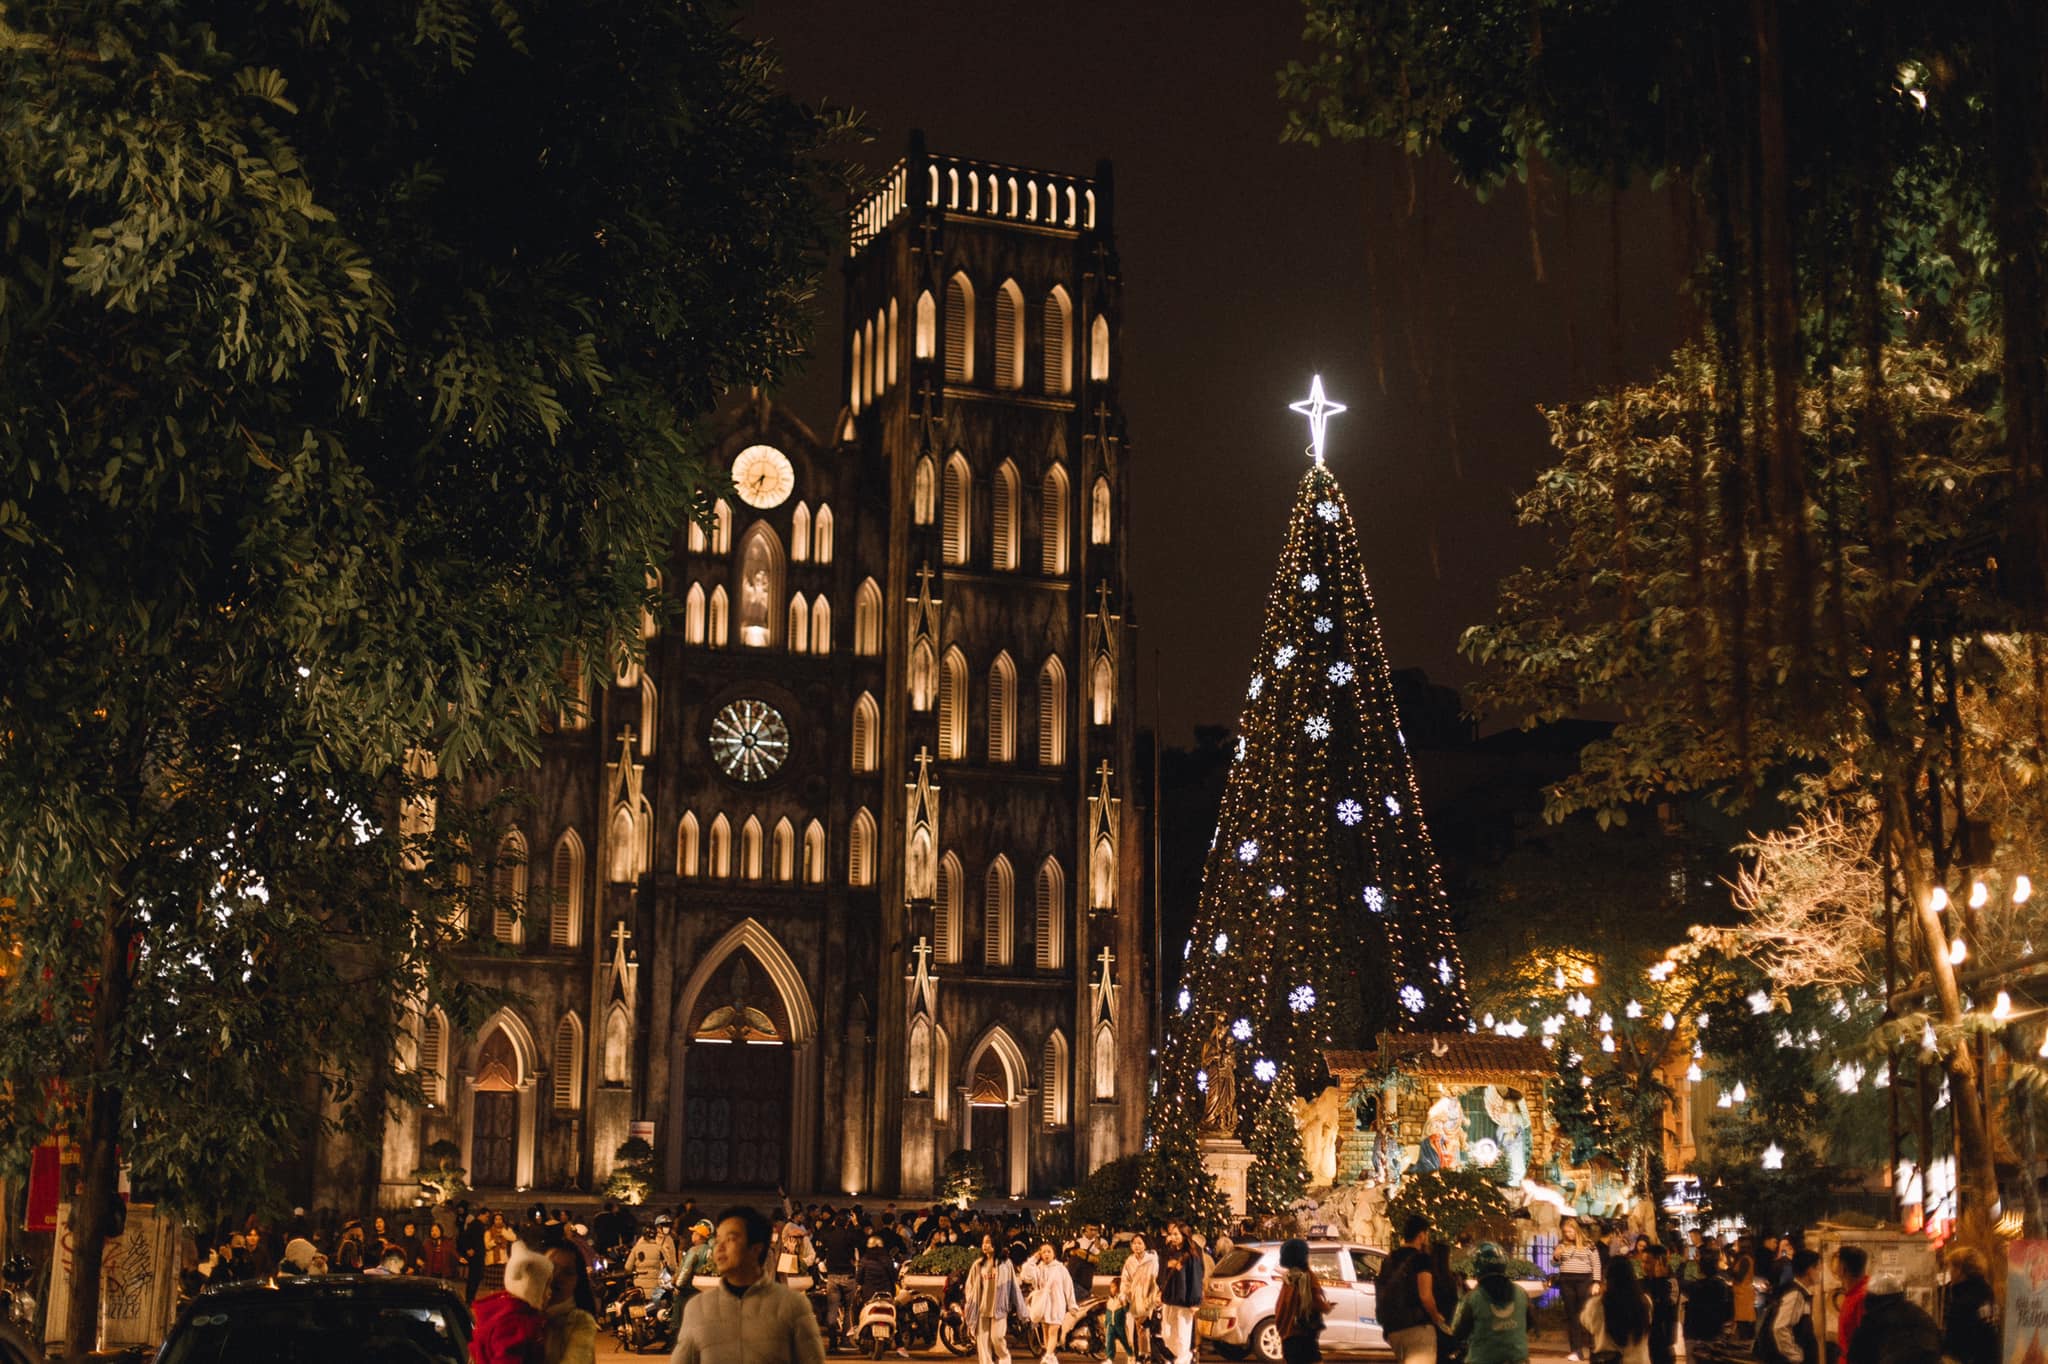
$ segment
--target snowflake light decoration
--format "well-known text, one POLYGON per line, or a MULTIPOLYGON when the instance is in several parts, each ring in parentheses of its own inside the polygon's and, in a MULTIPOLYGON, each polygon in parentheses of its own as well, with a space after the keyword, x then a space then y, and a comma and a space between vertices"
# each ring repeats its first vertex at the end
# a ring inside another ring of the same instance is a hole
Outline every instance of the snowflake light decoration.
POLYGON ((1252 1026, 1247 1018, 1239 1018, 1233 1022, 1231 1031, 1234 1038, 1240 1041, 1248 1041, 1252 1036, 1252 1026))
POLYGON ((1185 1014, 1191 1007, 1192 1001, 1191 992, 1184 988, 1179 991, 1177 999, 1178 1012, 1185 1014))
POLYGON ((1238 737, 1235 753, 1236 760, 1240 761, 1245 757, 1247 750, 1247 739, 1243 736, 1238 737))
POLYGON ((1316 992, 1312 986, 1300 985, 1291 990, 1288 997, 1289 1008, 1296 1013, 1305 1013, 1314 1008, 1317 1000, 1316 992))
POLYGON ((1265 683, 1263 675, 1255 672, 1250 679, 1248 687, 1248 699, 1255 700, 1262 695, 1265 683))
POLYGON ((1277 1067, 1271 1059, 1261 1058, 1254 1062, 1253 1070, 1255 1078, 1262 1083, 1272 1083, 1277 1076, 1277 1067))
POLYGON ((1327 675, 1331 683, 1338 686, 1348 685, 1355 677, 1355 670, 1352 665, 1347 662, 1340 661, 1330 665, 1327 675))
POLYGON ((1310 572, 1303 575, 1300 580, 1301 589, 1305 592, 1314 593, 1319 589, 1321 581, 1317 574, 1310 572))
POLYGON ((1328 633, 1333 627, 1333 622, 1329 616, 1316 616, 1313 622, 1314 629, 1319 633, 1328 633))
POLYGON ((1319 502, 1316 509, 1318 516, 1327 523, 1335 524, 1339 516, 1339 510, 1337 505, 1334 501, 1326 499, 1319 502))
POLYGON ((1230 940, 1227 932, 1219 932, 1214 939, 1213 948, 1215 954, 1222 955, 1227 952, 1230 940))
POLYGON ((1384 894, 1378 886, 1366 886, 1363 895, 1364 902, 1372 912, 1379 913, 1384 911, 1384 894))
POLYGON ((1257 841, 1252 839, 1246 839, 1239 844, 1236 853, 1239 860, 1244 863, 1249 864, 1256 860, 1260 849, 1257 841))
POLYGON ((1205 1068, 1196 1072, 1196 1085, 1199 1092, 1206 1094, 1209 1086, 1209 1076, 1205 1068))
POLYGON ((1363 818, 1363 807, 1357 800, 1347 798, 1339 802, 1336 812, 1340 822, 1347 826, 1356 826, 1363 818))
POLYGON ((1326 740, 1330 735, 1331 727, 1327 718, 1320 715, 1309 717, 1304 726, 1304 730, 1308 737, 1317 741, 1326 740))
POLYGON ((1290 665, 1296 655, 1296 648, 1291 645, 1282 645, 1275 651, 1274 662, 1276 667, 1283 669, 1290 665))
POLYGON ((1284 887, 1278 884, 1274 884, 1269 887, 1268 893, 1271 900, 1278 901, 1284 898, 1286 893, 1284 887))
POLYGON ((1436 965, 1438 977, 1441 984, 1448 986, 1454 981, 1454 970, 1446 957, 1441 957, 1436 965))
POLYGON ((1403 1007, 1413 1014, 1421 1013, 1426 1004, 1426 998, 1422 990, 1414 985, 1404 985, 1399 993, 1399 999, 1403 1007))

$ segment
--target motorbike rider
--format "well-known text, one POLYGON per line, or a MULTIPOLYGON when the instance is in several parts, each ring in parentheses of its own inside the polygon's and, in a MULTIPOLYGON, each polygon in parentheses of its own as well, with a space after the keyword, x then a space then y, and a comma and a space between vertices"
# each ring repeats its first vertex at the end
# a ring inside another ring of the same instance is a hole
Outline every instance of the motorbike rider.
POLYGON ((672 1231, 672 1219, 665 1213, 656 1218, 652 1227, 642 1232, 626 1255, 625 1265, 633 1274, 636 1286, 650 1296, 661 1286, 662 1275, 666 1270, 672 1277, 680 1264, 672 1231))

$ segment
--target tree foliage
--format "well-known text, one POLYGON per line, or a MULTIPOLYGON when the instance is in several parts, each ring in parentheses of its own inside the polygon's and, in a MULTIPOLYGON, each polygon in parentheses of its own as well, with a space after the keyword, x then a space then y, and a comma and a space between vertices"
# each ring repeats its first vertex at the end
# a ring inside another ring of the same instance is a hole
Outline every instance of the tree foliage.
POLYGON ((1246 1144, 1255 1161, 1247 1172, 1247 1214, 1269 1225, 1291 1225, 1295 1205, 1303 1196, 1310 1181, 1303 1148, 1292 1105, 1296 1089, 1290 1072, 1283 1070, 1251 1112, 1246 1144))
POLYGON ((692 425, 732 386, 772 380, 800 350, 830 224, 817 154, 835 126, 777 92, 773 62, 715 6, 575 6, 552 0, 156 7, 78 0, 0 15, 0 566, 0 939, 21 946, 0 1001, 0 1081, 12 1095, 0 1137, 13 1159, 46 1132, 68 1126, 88 1145, 81 1278, 96 1283, 96 1232, 112 1212, 115 1143, 160 1200, 200 1207, 257 1191, 275 1154, 335 1113, 374 1125, 407 1017, 423 998, 464 1009, 442 957, 460 937, 467 861, 488 881, 490 831, 469 838, 434 786, 533 755, 539 730, 626 647, 679 519, 708 495, 692 425))
POLYGON ((1498 1184, 1495 1171, 1470 1167, 1406 1173, 1387 1204, 1387 1215, 1393 1226, 1401 1226, 1410 1215, 1424 1215, 1436 1231, 1454 1240, 1467 1229, 1506 1219, 1510 1210, 1506 1196, 1498 1184))

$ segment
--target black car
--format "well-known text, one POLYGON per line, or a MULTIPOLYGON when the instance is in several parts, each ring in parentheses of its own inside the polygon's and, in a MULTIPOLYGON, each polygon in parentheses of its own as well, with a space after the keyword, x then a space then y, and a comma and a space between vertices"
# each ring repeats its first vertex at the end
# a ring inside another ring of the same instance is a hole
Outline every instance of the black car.
POLYGON ((468 1364, 473 1318, 455 1285, 436 1278, 340 1274, 231 1285, 201 1294, 186 1306, 155 1357, 157 1364, 408 1364, 468 1364))

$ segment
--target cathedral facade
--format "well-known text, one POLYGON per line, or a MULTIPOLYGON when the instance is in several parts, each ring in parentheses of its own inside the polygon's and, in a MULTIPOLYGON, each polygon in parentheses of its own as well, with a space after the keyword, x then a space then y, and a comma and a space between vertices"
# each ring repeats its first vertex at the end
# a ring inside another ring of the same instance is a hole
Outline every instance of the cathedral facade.
POLYGON ((950 1154, 971 1151, 989 1196, 1046 1196, 1140 1145, 1150 1040, 1148 893, 1134 765, 1133 644, 1126 571, 1130 472, 1118 395, 1121 300, 1108 165, 1089 178, 927 153, 914 137, 907 155, 851 214, 842 408, 818 429, 762 400, 727 420, 717 452, 735 485, 708 525, 687 528, 660 576, 672 612, 644 622, 645 653, 547 738, 532 802, 508 819, 490 875, 527 908, 485 927, 512 950, 474 960, 474 974, 519 996, 470 1036, 431 1011, 420 1020, 418 1059, 431 1103, 392 1119, 372 1182, 400 1202, 430 1143, 449 1141, 479 1191, 594 1189, 629 1135, 650 1140, 662 1190, 930 1195, 950 1154))

